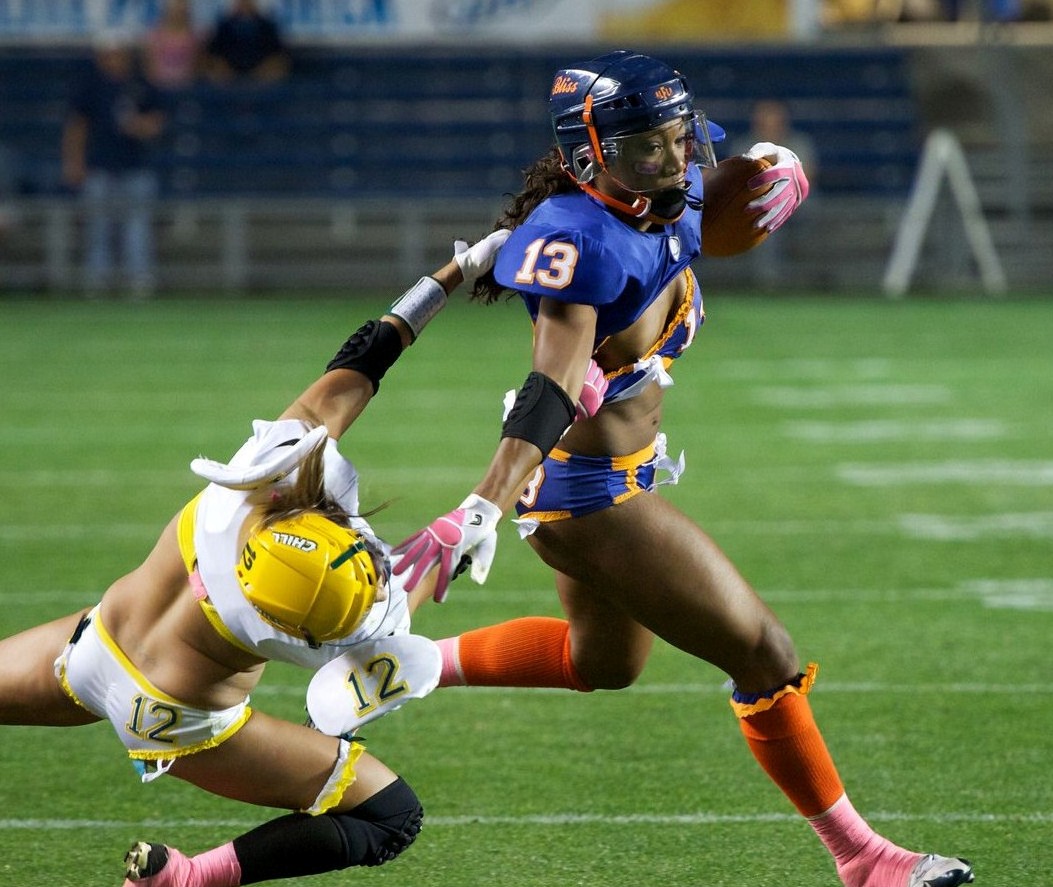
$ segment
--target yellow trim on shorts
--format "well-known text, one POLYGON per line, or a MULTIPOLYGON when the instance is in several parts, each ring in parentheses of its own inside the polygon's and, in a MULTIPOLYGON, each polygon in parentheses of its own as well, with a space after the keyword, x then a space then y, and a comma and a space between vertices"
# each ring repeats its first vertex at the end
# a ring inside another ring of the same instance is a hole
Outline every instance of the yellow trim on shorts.
MULTIPOLYGON (((588 458, 608 458, 610 462, 609 472, 622 471, 626 472, 625 482, 626 490, 611 499, 613 505, 620 504, 647 490, 638 483, 638 467, 654 458, 656 450, 654 441, 650 444, 631 454, 612 457, 584 457, 588 458)), ((530 510, 521 515, 521 519, 536 520, 541 523, 554 522, 570 519, 574 516, 569 509, 546 511, 530 510)), ((548 458, 565 463, 575 455, 557 448, 550 452, 548 458)))
POLYGON ((625 471, 634 470, 654 457, 655 453, 655 442, 651 443, 637 451, 626 455, 618 456, 590 456, 586 454, 575 454, 556 448, 549 452, 548 458, 561 462, 568 462, 574 455, 579 455, 583 458, 606 458, 610 460, 610 469, 614 471, 625 471))
POLYGON ((230 738, 245 725, 253 712, 250 706, 246 705, 239 718, 220 733, 201 742, 188 746, 174 749, 156 750, 146 750, 128 749, 128 757, 134 760, 168 760, 186 756, 212 748, 216 747, 230 738))
MULTIPOLYGON (((55 662, 56 675, 63 691, 77 706, 96 717, 100 717, 97 713, 88 708, 79 698, 68 681, 67 674, 68 657, 72 647, 68 643, 62 654, 55 662)), ((97 605, 83 618, 96 618, 100 605, 97 605)))
POLYGON ((135 679, 136 683, 152 697, 159 701, 176 706, 185 706, 185 703, 170 696, 153 685, 131 661, 113 639, 105 627, 101 619, 101 613, 96 613, 93 619, 98 634, 104 645, 117 660, 123 669, 135 679))
POLYGON ((529 511, 523 514, 520 519, 536 520, 543 523, 569 519, 574 515, 568 510, 557 510, 555 511, 529 511))
POLYGON ((639 467, 655 457, 655 446, 653 442, 648 446, 628 456, 612 458, 612 466, 614 470, 626 472, 624 483, 627 489, 613 498, 614 504, 619 504, 646 490, 639 484, 639 467))
POLYGON ((341 739, 341 743, 347 743, 346 755, 341 763, 339 759, 332 775, 311 807, 300 811, 314 816, 322 814, 339 803, 350 785, 354 782, 357 777, 355 766, 358 760, 365 751, 365 746, 357 740, 351 740, 341 739))
MULTIPOLYGON (((120 665, 149 696, 177 708, 196 708, 167 694, 152 684, 131 661, 112 638, 101 619, 101 614, 96 612, 93 619, 99 638, 120 665)), ((157 760, 177 758, 217 746, 228 739, 244 725, 252 714, 252 708, 246 704, 239 717, 219 734, 197 743, 176 749, 147 750, 129 749, 128 754, 131 759, 140 760, 157 760)))
POLYGON ((80 708, 96 717, 100 717, 96 713, 91 711, 77 696, 70 685, 66 676, 66 670, 64 662, 60 669, 59 678, 60 687, 68 698, 80 708))
POLYGON ((565 463, 569 461, 572 455, 570 452, 557 448, 553 448, 549 453, 547 457, 556 461, 565 463))

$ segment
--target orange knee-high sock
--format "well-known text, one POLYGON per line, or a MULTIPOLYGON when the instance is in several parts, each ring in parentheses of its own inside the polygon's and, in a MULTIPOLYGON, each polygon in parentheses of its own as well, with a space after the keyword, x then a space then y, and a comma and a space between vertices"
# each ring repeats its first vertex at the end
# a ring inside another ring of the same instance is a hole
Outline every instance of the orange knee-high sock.
POLYGON ((801 678, 769 695, 746 697, 736 694, 731 703, 738 716, 740 728, 755 759, 804 817, 814 817, 830 809, 844 793, 844 787, 815 720, 806 695, 815 679, 816 667, 813 663, 801 678))
POLYGON ((814 719, 807 697, 818 667, 810 663, 806 672, 793 682, 769 694, 753 696, 736 692, 732 700, 742 731, 753 754, 764 770, 807 820, 833 857, 842 883, 848 887, 889 887, 906 884, 921 856, 897 846, 875 832, 855 809, 845 794, 841 780, 814 719))
POLYGON ((506 622, 469 631, 457 637, 438 641, 444 657, 443 671, 440 686, 463 684, 471 686, 543 687, 565 688, 586 692, 590 690, 577 672, 571 660, 569 634, 569 625, 566 620, 548 617, 524 617, 506 622))

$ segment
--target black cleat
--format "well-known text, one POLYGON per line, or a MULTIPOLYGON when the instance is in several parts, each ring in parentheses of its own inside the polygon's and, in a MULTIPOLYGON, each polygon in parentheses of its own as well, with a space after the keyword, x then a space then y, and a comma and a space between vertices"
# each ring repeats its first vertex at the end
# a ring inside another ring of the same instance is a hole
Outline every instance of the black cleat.
POLYGON ((126 878, 133 883, 156 875, 166 866, 169 856, 169 849, 163 844, 151 844, 147 842, 137 842, 127 852, 124 860, 126 878))

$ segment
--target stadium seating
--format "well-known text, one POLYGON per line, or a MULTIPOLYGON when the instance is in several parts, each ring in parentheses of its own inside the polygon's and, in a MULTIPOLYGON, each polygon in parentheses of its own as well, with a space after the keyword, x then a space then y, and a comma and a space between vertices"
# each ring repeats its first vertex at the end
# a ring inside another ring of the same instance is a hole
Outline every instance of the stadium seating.
MULTIPOLYGON (((170 125, 155 154, 164 196, 157 218, 161 286, 174 288, 219 286, 232 291, 283 286, 396 285, 447 254, 451 239, 488 230, 505 195, 519 190, 522 170, 552 144, 545 103, 553 72, 573 59, 590 57, 597 47, 523 48, 379 47, 331 48, 296 46, 293 75, 279 86, 222 90, 205 83, 172 97, 170 125)), ((795 280, 820 285, 879 280, 900 206, 912 183, 924 122, 912 93, 910 50, 896 47, 729 47, 655 49, 687 75, 708 115, 727 129, 730 140, 748 130, 751 107, 758 98, 779 98, 788 104, 796 127, 814 136, 821 173, 820 192, 832 199, 812 202, 811 216, 827 233, 790 250, 795 280), (852 227, 840 224, 842 211, 854 220, 852 227)), ((0 143, 20 157, 21 224, 5 238, 0 287, 76 289, 80 244, 77 205, 64 197, 59 162, 61 130, 70 90, 90 62, 87 48, 0 48, 0 143)), ((748 264, 717 263, 706 279, 746 280, 748 264)))
MULTIPOLYGON (((167 195, 177 197, 267 196, 408 197, 489 197, 516 189, 520 170, 550 145, 544 101, 553 70, 589 49, 542 53, 504 49, 459 54, 447 49, 360 49, 336 51, 300 47, 292 77, 282 85, 259 89, 221 90, 204 84, 173 98, 172 124, 156 155, 167 195)), ((691 80, 704 108, 732 134, 747 130, 750 104, 758 98, 777 97, 789 102, 796 125, 816 138, 825 192, 852 194, 903 194, 910 185, 918 149, 916 110, 911 97, 906 52, 895 49, 766 49, 662 50, 691 80)), ((60 194, 59 159, 60 132, 69 89, 88 60, 85 50, 0 49, 0 141, 21 157, 20 186, 26 194, 60 194)))

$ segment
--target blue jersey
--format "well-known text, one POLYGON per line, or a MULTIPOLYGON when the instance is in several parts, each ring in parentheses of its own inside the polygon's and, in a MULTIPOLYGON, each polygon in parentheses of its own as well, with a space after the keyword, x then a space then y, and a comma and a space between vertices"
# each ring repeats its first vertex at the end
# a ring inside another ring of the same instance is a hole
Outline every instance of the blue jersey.
MULTIPOLYGON (((497 257, 494 273, 499 284, 520 293, 532 318, 536 321, 541 297, 595 306, 597 310, 596 347, 606 338, 631 326, 670 283, 701 254, 701 210, 688 208, 678 222, 644 233, 623 222, 603 204, 579 189, 547 198, 515 229, 497 257)), ((702 201, 701 170, 692 164, 687 177, 691 201, 702 201)))

